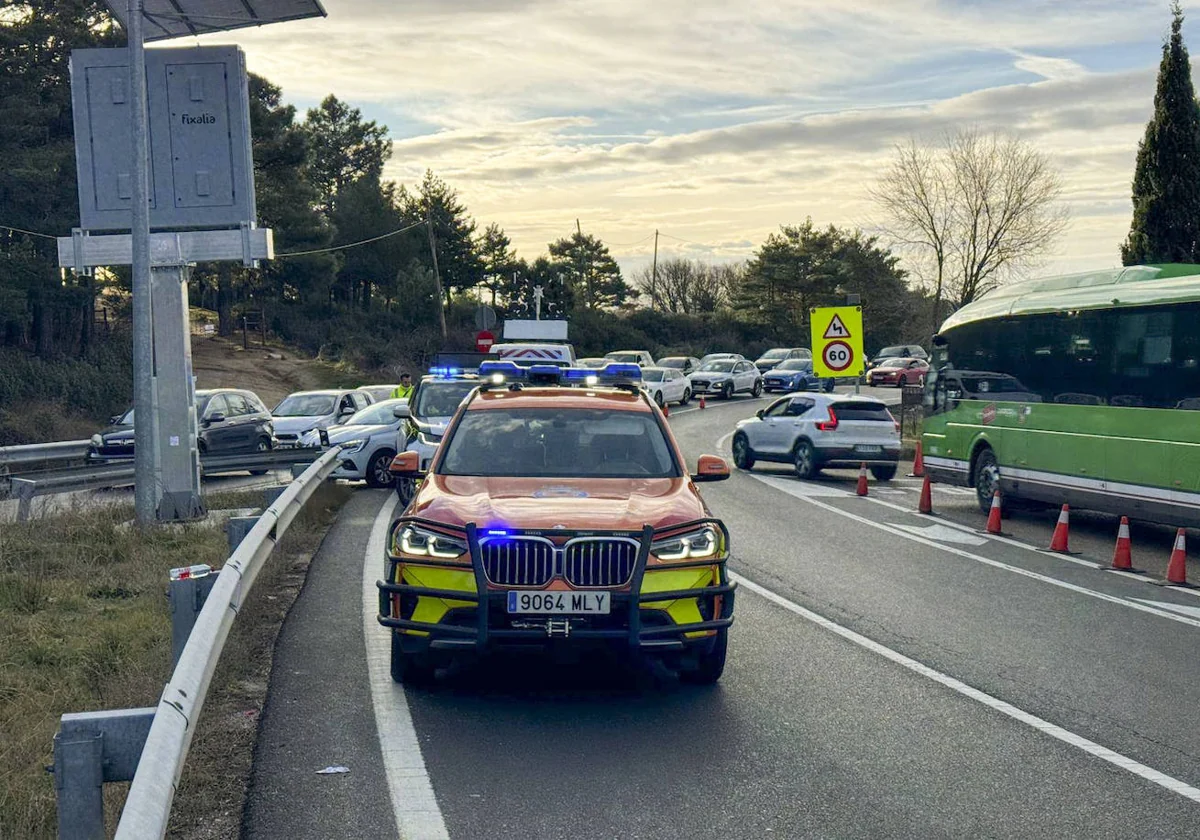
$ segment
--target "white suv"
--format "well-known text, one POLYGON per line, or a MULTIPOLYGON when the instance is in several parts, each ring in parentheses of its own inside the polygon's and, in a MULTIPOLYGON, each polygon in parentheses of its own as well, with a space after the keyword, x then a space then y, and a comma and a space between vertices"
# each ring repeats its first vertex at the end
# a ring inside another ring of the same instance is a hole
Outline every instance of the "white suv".
POLYGON ((748 392, 756 398, 762 393, 763 385, 762 376, 754 364, 743 359, 718 359, 701 365, 690 377, 693 395, 698 396, 706 394, 715 395, 726 400, 736 393, 748 392))
POLYGON ((749 471, 757 461, 791 463, 800 479, 813 478, 824 467, 856 467, 865 462, 876 480, 887 481, 895 477, 900 453, 900 426, 883 402, 871 397, 804 393, 783 397, 757 413, 756 417, 739 422, 732 440, 733 459, 737 467, 749 471))

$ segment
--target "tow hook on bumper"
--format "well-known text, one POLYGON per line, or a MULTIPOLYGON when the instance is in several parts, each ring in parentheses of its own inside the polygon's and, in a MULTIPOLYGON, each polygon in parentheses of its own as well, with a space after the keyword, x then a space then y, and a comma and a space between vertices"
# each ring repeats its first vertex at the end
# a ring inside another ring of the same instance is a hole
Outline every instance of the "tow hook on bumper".
POLYGON ((547 636, 553 638, 566 638, 570 636, 572 623, 570 619, 561 619, 549 618, 543 621, 520 621, 511 623, 514 629, 543 629, 547 636))

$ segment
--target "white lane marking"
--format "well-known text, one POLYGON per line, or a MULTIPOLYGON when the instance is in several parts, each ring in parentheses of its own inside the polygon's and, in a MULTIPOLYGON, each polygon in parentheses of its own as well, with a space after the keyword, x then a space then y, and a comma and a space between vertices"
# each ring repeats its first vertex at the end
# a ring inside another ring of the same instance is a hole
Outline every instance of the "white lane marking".
POLYGON ((449 840, 449 836, 427 772, 403 688, 391 680, 390 672, 390 633, 378 624, 378 591, 375 584, 382 576, 386 539, 397 499, 390 493, 372 526, 363 568, 363 622, 370 690, 387 783, 399 838, 406 840, 449 840))
POLYGON ((778 475, 763 475, 752 473, 747 473, 752 477, 776 489, 793 496, 800 497, 823 497, 838 498, 846 496, 846 492, 839 488, 822 482, 815 482, 803 481, 778 475))
MULTIPOLYGON (((849 512, 810 496, 792 493, 796 498, 825 510, 887 533, 986 565, 1094 598, 1181 623, 1200 628, 1200 621, 1161 610, 1064 581, 927 539, 899 528, 894 525, 877 521, 849 512)), ((768 484, 767 477, 751 474, 755 478, 768 484)), ((889 503, 880 503, 891 507, 889 503)))
POLYGON ((895 524, 895 527, 912 534, 941 542, 945 542, 975 546, 987 545, 988 540, 977 535, 964 532, 935 523, 927 526, 895 524))
POLYGON ((1038 731, 1195 802, 1200 803, 1200 790, 1177 779, 1047 721, 906 656, 807 609, 740 575, 730 574, 743 586, 779 606, 837 635, 985 706, 1009 717, 1038 731))
POLYGON ((1161 609, 1173 611, 1183 615, 1200 618, 1200 608, 1158 601, 1139 599, 1133 599, 1143 603, 1161 609))

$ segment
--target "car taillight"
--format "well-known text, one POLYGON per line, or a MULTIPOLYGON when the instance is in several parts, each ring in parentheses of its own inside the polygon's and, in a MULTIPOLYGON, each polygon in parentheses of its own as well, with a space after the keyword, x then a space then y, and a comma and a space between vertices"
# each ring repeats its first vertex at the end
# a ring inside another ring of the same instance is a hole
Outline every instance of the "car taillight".
POLYGON ((831 405, 827 410, 830 418, 826 421, 819 421, 815 424, 817 429, 824 432, 831 431, 835 431, 838 427, 838 419, 831 405))
POLYGON ((895 430, 898 434, 902 431, 902 427, 900 422, 888 411, 888 416, 892 419, 894 426, 895 430))

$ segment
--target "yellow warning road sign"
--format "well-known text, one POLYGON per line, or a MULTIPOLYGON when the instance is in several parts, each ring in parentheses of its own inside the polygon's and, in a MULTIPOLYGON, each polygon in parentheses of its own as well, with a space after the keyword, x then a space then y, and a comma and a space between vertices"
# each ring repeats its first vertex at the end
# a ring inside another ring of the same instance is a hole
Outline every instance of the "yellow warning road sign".
POLYGON ((810 310, 811 342, 814 371, 818 376, 827 377, 861 376, 865 371, 863 345, 862 311, 860 306, 814 308, 810 310))

